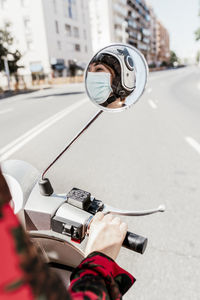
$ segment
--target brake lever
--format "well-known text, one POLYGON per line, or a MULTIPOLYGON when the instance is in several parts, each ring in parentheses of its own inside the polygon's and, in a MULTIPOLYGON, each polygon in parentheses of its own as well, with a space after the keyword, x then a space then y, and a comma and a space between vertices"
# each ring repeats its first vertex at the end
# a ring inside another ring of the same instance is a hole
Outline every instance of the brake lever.
POLYGON ((122 210, 116 209, 108 205, 105 205, 104 203, 104 207, 102 211, 104 214, 108 214, 110 213, 115 215, 130 216, 144 216, 160 212, 164 212, 165 211, 165 207, 164 205, 160 205, 158 208, 154 209, 139 211, 134 211, 122 210))

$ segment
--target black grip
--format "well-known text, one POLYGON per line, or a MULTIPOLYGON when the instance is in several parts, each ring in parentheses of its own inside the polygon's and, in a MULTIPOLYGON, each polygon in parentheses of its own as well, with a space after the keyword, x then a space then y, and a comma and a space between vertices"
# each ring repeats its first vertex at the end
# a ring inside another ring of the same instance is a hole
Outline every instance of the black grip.
POLYGON ((130 250, 132 250, 141 254, 143 254, 145 251, 147 245, 148 239, 144 237, 140 236, 130 232, 127 232, 126 236, 123 242, 122 246, 130 250))

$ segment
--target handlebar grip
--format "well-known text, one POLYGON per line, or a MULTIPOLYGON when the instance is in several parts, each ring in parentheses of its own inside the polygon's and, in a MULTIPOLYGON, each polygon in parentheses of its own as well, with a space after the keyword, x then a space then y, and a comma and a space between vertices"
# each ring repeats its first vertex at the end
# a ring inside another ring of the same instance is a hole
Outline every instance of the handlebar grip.
POLYGON ((126 236, 123 242, 122 246, 130 250, 132 250, 138 253, 143 254, 145 251, 147 245, 148 239, 142 236, 140 236, 130 232, 127 232, 126 236))

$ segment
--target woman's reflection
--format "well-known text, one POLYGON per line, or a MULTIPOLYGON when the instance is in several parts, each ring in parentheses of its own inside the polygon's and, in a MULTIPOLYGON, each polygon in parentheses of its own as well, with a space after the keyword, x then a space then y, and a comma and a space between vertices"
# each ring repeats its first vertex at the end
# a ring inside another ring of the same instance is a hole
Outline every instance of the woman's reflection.
POLYGON ((92 98, 97 103, 105 107, 110 108, 119 108, 125 106, 125 101, 126 97, 122 95, 120 96, 118 92, 119 87, 121 83, 121 68, 120 64, 117 59, 108 54, 102 54, 101 56, 93 59, 89 66, 87 76, 87 86, 89 93, 92 98))

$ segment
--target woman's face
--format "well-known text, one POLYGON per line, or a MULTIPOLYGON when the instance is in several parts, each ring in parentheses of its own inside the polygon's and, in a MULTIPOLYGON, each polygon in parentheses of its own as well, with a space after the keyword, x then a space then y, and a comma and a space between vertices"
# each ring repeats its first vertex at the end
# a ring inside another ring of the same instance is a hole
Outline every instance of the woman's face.
POLYGON ((111 76, 110 84, 112 85, 112 82, 115 76, 115 74, 112 68, 104 64, 100 63, 93 63, 89 65, 89 72, 100 72, 109 73, 111 76))

